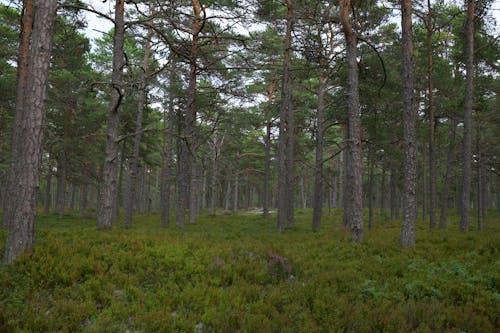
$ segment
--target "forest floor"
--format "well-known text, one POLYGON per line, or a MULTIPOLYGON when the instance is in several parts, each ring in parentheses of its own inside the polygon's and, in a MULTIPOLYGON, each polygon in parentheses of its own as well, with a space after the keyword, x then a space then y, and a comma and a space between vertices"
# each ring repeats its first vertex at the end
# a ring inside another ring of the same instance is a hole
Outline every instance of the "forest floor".
MULTIPOLYGON (((0 332, 20 331, 37 332, 368 332, 500 332, 500 215, 493 213, 485 221, 483 231, 459 232, 456 217, 451 217, 447 230, 429 231, 427 222, 418 221, 416 247, 405 251, 399 246, 400 223, 376 217, 374 231, 366 231, 364 243, 351 244, 349 233, 341 227, 342 215, 338 210, 324 216, 322 229, 318 234, 310 231, 311 211, 298 210, 296 226, 281 234, 276 232, 274 218, 266 220, 254 212, 214 217, 203 214, 197 223, 181 229, 160 227, 159 215, 138 216, 133 227, 126 228, 117 224, 112 230, 98 231, 94 221, 70 215, 60 219, 54 215, 38 217, 36 247, 9 267, 0 263, 0 332)), ((6 231, 0 230, 0 253, 5 247, 6 231)))

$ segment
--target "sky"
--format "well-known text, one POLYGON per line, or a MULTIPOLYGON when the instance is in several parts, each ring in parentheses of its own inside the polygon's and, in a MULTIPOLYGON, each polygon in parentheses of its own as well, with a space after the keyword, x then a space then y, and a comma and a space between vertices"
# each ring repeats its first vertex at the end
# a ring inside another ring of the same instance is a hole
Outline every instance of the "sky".
MULTIPOLYGON (((102 33, 109 31, 112 27, 112 23, 108 20, 101 18, 96 15, 92 13, 87 12, 85 15, 88 21, 88 25, 85 31, 86 34, 89 38, 94 39, 102 37, 102 33)), ((113 16, 114 1, 110 0, 104 2, 101 0, 84 0, 84 2, 90 5, 96 9, 112 16, 113 16)), ((492 5, 490 12, 495 19, 496 23, 496 34, 500 34, 500 0, 495 0, 492 5)), ((10 2, 7 0, 0 0, 2 2, 10 2)))

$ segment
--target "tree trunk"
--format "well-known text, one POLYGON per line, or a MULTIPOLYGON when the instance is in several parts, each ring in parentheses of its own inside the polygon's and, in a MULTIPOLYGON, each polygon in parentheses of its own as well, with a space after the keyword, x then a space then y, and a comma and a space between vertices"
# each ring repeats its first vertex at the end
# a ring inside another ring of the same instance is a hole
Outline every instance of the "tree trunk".
POLYGON ((263 217, 267 219, 269 216, 269 203, 270 199, 269 195, 270 189, 270 180, 271 174, 270 170, 271 162, 271 139, 272 119, 271 121, 272 113, 273 97, 274 91, 274 87, 272 84, 267 88, 268 106, 266 117, 266 135, 264 139, 265 143, 265 156, 263 194, 263 217))
POLYGON ((362 170, 361 147, 361 129, 358 74, 357 53, 357 37, 349 20, 349 11, 351 7, 351 0, 339 0, 341 21, 344 32, 346 42, 348 69, 348 141, 349 148, 347 161, 348 165, 346 170, 350 188, 349 194, 348 205, 344 209, 350 227, 352 240, 355 243, 362 241, 363 237, 363 229, 362 184, 362 170))
POLYGON ((212 216, 216 216, 216 210, 217 190, 217 186, 216 182, 218 173, 218 160, 217 143, 217 139, 213 139, 212 152, 212 164, 211 185, 210 211, 212 216))
MULTIPOLYGON (((426 219, 428 214, 427 207, 427 190, 428 192, 427 185, 427 147, 425 143, 425 138, 422 143, 422 165, 421 163, 422 169, 422 188, 421 192, 422 200, 422 219, 424 220, 426 219)), ((418 210, 418 206, 417 204, 417 208, 418 210)))
POLYGON ((52 201, 51 199, 52 193, 51 194, 53 169, 52 162, 49 155, 48 168, 48 169, 46 177, 45 200, 44 205, 44 214, 49 214, 52 201))
POLYGON ((485 209, 484 208, 485 204, 484 199, 484 190, 483 190, 485 186, 484 182, 483 165, 482 167, 483 162, 483 158, 481 146, 481 128, 480 124, 477 124, 476 135, 476 149, 477 159, 476 163, 477 167, 477 225, 478 231, 482 230, 485 209))
POLYGON ((235 213, 238 209, 238 198, 239 192, 238 194, 239 182, 239 173, 236 169, 235 173, 234 190, 233 206, 233 210, 235 213))
MULTIPOLYGON (((191 173, 190 185, 189 206, 189 223, 193 225, 196 221, 196 218, 198 213, 197 208, 198 181, 197 169, 196 156, 192 156, 191 173)), ((193 147, 197 147, 194 144, 193 147)), ((193 149, 196 151, 196 148, 193 149)))
POLYGON ((23 0, 23 10, 21 16, 21 31, 19 39, 19 43, 17 67, 17 77, 16 104, 12 134, 10 169, 7 175, 5 195, 3 199, 3 220, 2 224, 6 229, 16 213, 12 210, 13 206, 12 197, 10 194, 16 191, 16 187, 17 169, 19 165, 20 154, 22 154, 22 148, 24 133, 22 133, 25 108, 24 106, 25 96, 25 92, 28 87, 27 76, 28 78, 28 69, 30 58, 30 43, 33 26, 34 14, 35 9, 33 0, 23 0))
POLYGON ((454 117, 451 117, 449 126, 450 130, 449 137, 449 146, 447 156, 447 160, 446 164, 444 177, 443 190, 441 198, 441 210, 439 228, 444 230, 446 227, 447 213, 450 200, 449 191, 452 180, 452 169, 454 168, 455 154, 455 144, 456 130, 457 122, 454 117))
POLYGON ((101 189, 100 201, 97 218, 97 227, 101 229, 111 228, 113 222, 114 210, 114 203, 116 199, 118 171, 119 130, 120 118, 119 109, 123 95, 122 88, 122 84, 124 61, 124 0, 116 0, 115 11, 114 46, 113 47, 113 65, 111 89, 111 97, 109 106, 107 128, 107 137, 105 155, 105 159, 103 167, 103 185, 101 189))
POLYGON ((464 112, 464 119, 463 168, 462 202, 460 226, 460 230, 464 232, 468 231, 470 226, 470 219, 469 215, 470 203, 471 181, 472 135, 472 122, 473 100, 473 88, 474 66, 474 0, 468 0, 466 32, 466 82, 465 89, 464 112))
POLYGON ((183 130, 181 134, 178 181, 178 199, 176 217, 176 226, 181 227, 185 225, 185 212, 186 208, 190 209, 189 201, 190 197, 190 187, 192 174, 193 162, 195 162, 194 139, 194 125, 196 118, 196 108, 195 104, 197 73, 197 61, 199 53, 199 34, 202 27, 201 18, 202 6, 198 0, 192 0, 192 4, 194 17, 193 24, 193 32, 191 48, 191 53, 189 61, 190 65, 189 86, 187 96, 187 105, 183 130))
POLYGON ((380 201, 380 210, 382 214, 383 219, 385 220, 387 219, 386 214, 386 190, 387 192, 386 185, 386 169, 385 160, 383 160, 382 165, 382 170, 381 183, 380 188, 381 186, 380 201))
POLYGON ((368 183, 368 205, 369 213, 368 230, 372 230, 373 227, 374 213, 374 167, 375 161, 373 149, 372 144, 369 144, 369 151, 368 156, 369 154, 368 162, 369 166, 368 183))
POLYGON ((286 0, 287 12, 284 56, 283 65, 283 71, 281 93, 279 138, 278 155, 278 200, 277 229, 281 233, 285 228, 294 225, 293 204, 294 206, 293 184, 294 178, 293 174, 294 160, 293 144, 294 138, 294 128, 292 102, 292 86, 290 70, 292 48, 291 43, 292 39, 293 15, 294 17, 292 0, 286 0))
POLYGON ((88 185, 84 184, 82 184, 81 186, 80 184, 79 197, 79 208, 80 212, 82 215, 86 213, 88 202, 88 185))
MULTIPOLYGON (((168 113, 164 113, 164 126, 168 125, 168 130, 164 127, 163 137, 162 156, 161 185, 161 195, 160 193, 161 201, 160 205, 161 211, 161 221, 163 227, 167 227, 170 219, 170 200, 171 196, 170 192, 172 179, 172 165, 173 143, 175 116, 174 103, 172 94, 170 92, 168 108, 168 113)), ((174 71, 172 70, 170 78, 170 84, 172 84, 174 71)))
POLYGON ((316 147, 315 166, 314 181, 313 208, 313 214, 312 229, 315 233, 320 230, 323 205, 323 139, 325 128, 324 114, 325 104, 325 95, 327 79, 326 70, 327 61, 323 58, 320 65, 319 70, 318 101, 316 120, 316 147))
POLYGON ((146 104, 147 86, 146 77, 147 79, 151 46, 152 28, 150 25, 147 32, 144 56, 143 61, 143 67, 140 76, 137 97, 137 110, 135 131, 132 158, 130 162, 127 189, 125 193, 124 212, 124 224, 129 227, 132 223, 132 213, 133 215, 132 203, 136 200, 137 184, 137 177, 140 154, 140 147, 142 136, 142 131, 143 115, 146 104))
POLYGON ((412 4, 411 0, 402 0, 401 4, 402 16, 402 39, 403 75, 402 79, 403 85, 403 120, 404 142, 404 180, 402 200, 403 202, 403 218, 401 232, 401 243, 403 247, 412 247, 415 243, 415 225, 417 217, 417 150, 416 127, 416 109, 414 101, 413 49, 412 16, 412 4))
POLYGON ((428 90, 428 105, 429 127, 429 205, 430 229, 432 230, 436 228, 436 207, 437 195, 436 184, 437 170, 435 154, 435 131, 436 125, 434 107, 434 99, 433 92, 434 88, 433 79, 433 49, 432 38, 433 34, 432 19, 432 12, 431 1, 427 0, 428 13, 426 18, 427 38, 427 54, 428 66, 427 70, 428 90))
POLYGON ((224 210, 228 211, 229 209, 230 211, 231 195, 231 180, 228 178, 226 181, 225 201, 224 206, 224 210))
POLYGON ((5 262, 10 264, 20 255, 31 248, 35 237, 35 221, 37 209, 37 196, 40 174, 39 170, 42 154, 43 122, 48 84, 47 84, 57 4, 57 0, 47 0, 38 3, 33 30, 33 36, 30 50, 28 70, 24 95, 22 122, 22 127, 17 129, 18 137, 13 138, 20 141, 13 143, 19 150, 19 155, 14 161, 15 165, 13 170, 10 184, 17 184, 9 194, 11 198, 9 205, 14 213, 8 223, 8 233, 5 250, 5 262))
POLYGON ((62 161, 60 158, 57 163, 57 177, 56 200, 56 213, 58 214, 59 218, 63 218, 65 204, 66 192, 66 164, 64 156, 62 161))
POLYGON ((73 211, 75 207, 76 191, 76 186, 73 184, 71 184, 70 187, 70 197, 69 208, 72 212, 73 211))

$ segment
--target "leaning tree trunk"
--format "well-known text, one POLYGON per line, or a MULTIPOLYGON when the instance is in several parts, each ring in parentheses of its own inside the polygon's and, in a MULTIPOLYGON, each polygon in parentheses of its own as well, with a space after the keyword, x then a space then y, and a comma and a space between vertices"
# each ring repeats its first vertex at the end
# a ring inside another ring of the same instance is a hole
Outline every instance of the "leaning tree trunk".
POLYGON ((469 215, 470 203, 471 181, 472 135, 472 120, 473 98, 474 57, 474 0, 468 0, 466 34, 466 81, 464 107, 464 114, 463 163, 462 204, 460 226, 460 230, 464 232, 468 231, 470 226, 470 219, 469 215))
POLYGON ((23 154, 21 146, 23 135, 22 130, 24 115, 24 97, 27 86, 28 67, 30 58, 30 42, 33 25, 34 15, 34 0, 23 0, 23 9, 21 19, 21 31, 19 40, 17 76, 16 107, 14 117, 14 124, 12 132, 11 155, 10 167, 6 183, 6 188, 5 195, 3 199, 3 226, 7 227, 9 223, 13 218, 15 213, 12 209, 13 205, 11 201, 12 196, 10 194, 16 190, 16 182, 19 154, 23 154))
POLYGON ((404 142, 404 180, 402 202, 403 200, 403 218, 401 232, 401 243, 403 247, 412 247, 415 243, 415 225, 417 217, 417 150, 416 127, 416 110, 414 100, 413 50, 412 17, 412 4, 411 0, 402 0, 401 4, 402 16, 402 39, 403 75, 402 79, 403 85, 403 120, 404 142))
POLYGON ((57 4, 57 0, 47 0, 38 2, 33 29, 33 36, 30 50, 28 70, 24 95, 22 121, 16 125, 23 125, 17 129, 19 142, 12 144, 19 148, 19 154, 15 161, 15 165, 12 174, 12 180, 16 181, 16 185, 9 194, 11 198, 10 203, 13 214, 8 222, 8 234, 5 249, 5 262, 10 264, 20 255, 31 248, 35 237, 35 220, 37 209, 37 196, 40 173, 39 168, 42 155, 43 123, 48 84, 47 85, 57 4))
POLYGON ((151 46, 152 29, 151 25, 148 29, 146 38, 145 51, 143 61, 143 66, 139 81, 139 85, 137 101, 137 109, 136 126, 134 138, 134 143, 132 159, 130 163, 129 177, 127 184, 127 188, 125 196, 124 209, 124 224, 129 227, 132 223, 133 204, 136 200, 137 184, 137 177, 140 154, 140 147, 142 136, 143 115, 146 102, 146 81, 148 70, 151 46))
POLYGON ((348 164, 346 171, 350 188, 349 195, 349 204, 344 209, 351 232, 352 241, 356 243, 362 241, 363 237, 363 229, 362 184, 362 170, 361 147, 361 124, 360 115, 359 88, 357 54, 357 38, 349 19, 349 12, 351 5, 350 0, 339 0, 340 7, 341 19, 345 37, 347 51, 348 73, 348 143, 349 147, 347 160, 348 164))
POLYGON ((316 120, 317 123, 316 128, 316 146, 314 191, 313 198, 313 211, 312 230, 316 232, 320 230, 323 205, 323 139, 325 128, 324 120, 325 98, 326 85, 327 81, 326 70, 326 59, 322 59, 319 69, 318 101, 316 120))
POLYGON ((114 211, 114 202, 116 198, 118 171, 119 129, 120 117, 119 110, 122 98, 122 84, 124 61, 124 0, 116 0, 115 11, 115 24, 114 35, 113 58, 113 65, 111 89, 111 97, 109 106, 107 128, 107 138, 103 171, 103 185, 101 188, 101 192, 99 208, 97 219, 97 227, 101 229, 107 228, 111 228, 113 220, 114 211))
POLYGON ((292 39, 293 19, 293 7, 292 0, 286 0, 287 12, 285 43, 281 92, 280 119, 278 155, 278 187, 277 228, 279 232, 283 232, 285 228, 294 224, 293 206, 294 206, 293 184, 294 180, 293 174, 294 160, 293 144, 294 138, 294 131, 292 101, 292 86, 290 69, 292 48, 291 43, 292 39))

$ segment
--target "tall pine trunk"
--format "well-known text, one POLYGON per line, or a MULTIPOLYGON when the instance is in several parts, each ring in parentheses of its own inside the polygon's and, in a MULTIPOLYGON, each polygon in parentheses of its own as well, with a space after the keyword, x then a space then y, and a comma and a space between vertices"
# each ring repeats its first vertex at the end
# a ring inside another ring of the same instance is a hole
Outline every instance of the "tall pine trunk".
POLYGON ((150 26, 147 33, 146 40, 142 71, 140 75, 137 102, 137 107, 136 126, 135 130, 133 152, 129 170, 129 174, 125 196, 124 209, 124 224, 128 226, 132 225, 133 203, 136 200, 137 184, 137 176, 139 164, 140 152, 140 147, 142 136, 142 132, 143 116, 146 103, 147 87, 147 79, 151 45, 151 39, 153 30, 151 26, 150 26))
POLYGON ((10 193, 13 193, 16 189, 17 168, 19 167, 18 161, 22 152, 22 147, 23 133, 22 133, 25 108, 24 107, 25 92, 27 88, 28 69, 30 57, 30 43, 33 26, 35 8, 33 0, 23 0, 23 9, 21 17, 21 31, 19 39, 19 44, 17 65, 17 78, 16 105, 14 117, 14 122, 12 131, 11 154, 11 158, 9 172, 7 177, 5 194, 3 200, 3 227, 8 227, 8 225, 13 218, 15 213, 12 209, 13 205, 10 193))
POLYGON ((44 207, 44 214, 48 214, 50 210, 52 201, 51 199, 52 193, 52 184, 53 168, 51 159, 49 154, 48 163, 48 168, 46 178, 46 182, 45 195, 44 200, 45 198, 44 207))
POLYGON ((111 88, 111 96, 108 113, 107 128, 107 137, 105 155, 105 159, 103 167, 103 186, 101 186, 101 190, 99 206, 97 218, 97 227, 101 229, 111 228, 113 221, 114 214, 116 195, 118 188, 118 171, 119 131, 120 117, 119 110, 123 95, 122 84, 124 61, 124 0, 116 0, 115 9, 115 23, 113 44, 113 66, 111 88))
POLYGON ((428 13, 426 18, 427 38, 427 56, 428 66, 427 70, 428 90, 428 106, 429 128, 429 214, 430 220, 429 225, 431 230, 436 229, 436 210, 437 192, 436 185, 437 169, 435 153, 436 148, 435 137, 436 124, 434 106, 434 96, 433 92, 434 88, 433 75, 433 49, 432 38, 433 34, 432 19, 432 10, 430 0, 427 0, 428 13))
POLYGON ((18 142, 13 143, 19 150, 12 173, 11 184, 17 183, 11 188, 10 197, 11 212, 15 212, 8 222, 8 234, 5 249, 4 261, 10 264, 20 255, 31 248, 35 238, 35 221, 37 209, 37 198, 40 174, 39 169, 42 155, 43 123, 48 84, 48 77, 57 4, 57 0, 46 0, 38 3, 33 28, 33 36, 30 49, 25 91, 23 97, 23 104, 22 121, 14 125, 22 125, 16 130, 19 135, 15 138, 18 142))
POLYGON ((293 187, 294 179, 293 173, 294 165, 294 154, 293 150, 294 132, 294 128, 292 102, 292 86, 290 68, 291 62, 292 48, 291 44, 292 40, 293 16, 294 17, 292 0, 286 0, 287 12, 284 55, 283 64, 283 73, 281 91, 280 120, 278 154, 278 184, 277 227, 278 231, 282 232, 285 228, 294 225, 294 216, 293 212, 294 202, 293 187))
POLYGON ((323 138, 325 127, 324 115, 325 103, 325 95, 327 79, 326 74, 326 59, 321 61, 319 69, 319 82, 317 96, 318 94, 318 102, 316 120, 316 147, 315 166, 314 181, 313 208, 312 230, 316 232, 320 230, 323 205, 323 138))
POLYGON ((346 46, 348 67, 348 81, 347 85, 348 97, 348 143, 349 147, 348 151, 346 172, 350 189, 346 207, 344 207, 344 212, 350 228, 352 241, 356 243, 362 241, 363 237, 363 223, 362 219, 363 215, 362 198, 362 171, 361 148, 361 126, 360 113, 359 90, 358 68, 357 57, 357 37, 349 19, 349 13, 351 6, 350 0, 339 0, 340 8, 340 14, 346 42, 346 46))
POLYGON ((447 154, 447 158, 444 177, 443 189, 441 197, 441 209, 439 227, 441 230, 446 228, 447 215, 450 199, 449 191, 452 180, 452 169, 454 168, 455 154, 455 142, 457 121, 453 115, 450 119, 449 130, 449 145, 447 154))
POLYGON ((263 217, 267 219, 269 215, 270 188, 270 182, 271 172, 270 168, 271 164, 271 147, 272 111, 274 87, 271 83, 267 90, 268 104, 268 108, 266 114, 266 134, 264 139, 265 143, 265 156, 263 194, 263 217))
POLYGON ((402 0, 401 4, 402 16, 402 43, 403 71, 402 75, 403 89, 403 120, 404 142, 404 179, 402 200, 403 202, 403 218, 401 232, 401 243, 403 247, 412 247, 415 243, 415 225, 417 217, 417 149, 416 126, 416 109, 414 99, 413 49, 412 14, 412 4, 411 0, 402 0))
POLYGON ((460 225, 460 230, 464 232, 468 231, 470 226, 470 219, 469 215, 470 205, 471 180, 472 138, 472 122, 473 100, 473 88, 474 66, 474 0, 468 0, 467 5, 466 45, 466 82, 465 89, 464 112, 463 164, 462 201, 460 225))
POLYGON ((57 176, 56 199, 56 212, 61 219, 64 213, 66 194, 66 164, 65 157, 63 157, 58 160, 57 165, 57 176))

